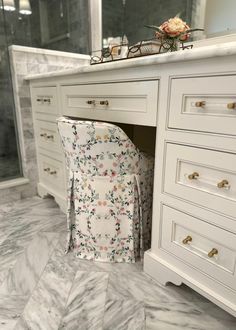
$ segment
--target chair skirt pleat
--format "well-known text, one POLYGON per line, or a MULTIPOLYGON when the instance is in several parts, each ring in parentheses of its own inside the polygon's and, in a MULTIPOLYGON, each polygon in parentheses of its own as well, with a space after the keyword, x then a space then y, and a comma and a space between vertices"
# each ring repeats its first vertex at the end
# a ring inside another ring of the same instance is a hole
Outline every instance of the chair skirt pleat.
POLYGON ((68 240, 67 247, 72 247, 79 258, 108 262, 135 262, 140 255, 140 232, 141 230, 140 221, 142 217, 140 217, 141 208, 138 183, 135 175, 131 174, 111 177, 105 176, 93 176, 83 175, 78 172, 74 172, 70 176, 68 212, 68 240))

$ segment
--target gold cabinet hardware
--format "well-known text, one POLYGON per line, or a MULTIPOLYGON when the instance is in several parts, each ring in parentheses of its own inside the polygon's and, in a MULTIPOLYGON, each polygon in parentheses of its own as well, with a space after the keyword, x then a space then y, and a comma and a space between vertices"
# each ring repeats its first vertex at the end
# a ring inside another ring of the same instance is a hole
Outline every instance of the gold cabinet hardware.
POLYGON ((198 107, 204 107, 206 103, 205 101, 197 101, 196 103, 195 101, 195 106, 198 107))
POLYGON ((47 134, 46 133, 42 133, 41 132, 40 137, 47 137, 47 134))
POLYGON ((54 139, 54 135, 47 135, 47 139, 52 139, 53 140, 54 139))
POLYGON ((45 173, 46 172, 50 172, 50 168, 44 168, 45 173))
POLYGON ((87 104, 91 105, 95 105, 95 100, 87 100, 87 104))
POLYGON ((218 253, 218 250, 215 248, 214 248, 208 253, 208 257, 211 258, 215 255, 219 254, 218 253))
POLYGON ((218 189, 219 188, 223 188, 229 185, 229 184, 228 180, 224 180, 226 179, 223 180, 218 183, 217 184, 218 189))
POLYGON ((192 237, 188 235, 185 239, 183 239, 182 243, 185 244, 189 244, 187 243, 192 241, 192 237))
POLYGON ((100 101, 100 105, 104 105, 108 106, 109 105, 109 101, 107 100, 103 100, 105 101, 100 101))
POLYGON ((236 109, 236 102, 232 102, 234 103, 228 103, 227 106, 228 109, 236 109))
POLYGON ((51 171, 50 174, 52 175, 57 174, 57 171, 53 170, 55 171, 51 171))
POLYGON ((193 173, 188 175, 188 179, 191 180, 197 179, 199 177, 199 173, 197 172, 193 172, 193 173))
POLYGON ((42 102, 44 100, 41 98, 37 98, 37 100, 36 98, 37 102, 42 102))

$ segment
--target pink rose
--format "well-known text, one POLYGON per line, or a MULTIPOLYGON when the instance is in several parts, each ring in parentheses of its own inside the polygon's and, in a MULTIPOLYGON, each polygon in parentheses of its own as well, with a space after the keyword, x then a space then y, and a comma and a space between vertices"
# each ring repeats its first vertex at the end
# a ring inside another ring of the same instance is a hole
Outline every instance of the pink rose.
MULTIPOLYGON (((178 17, 173 17, 175 18, 171 18, 167 21, 162 24, 159 28, 162 31, 167 35, 170 37, 176 37, 180 36, 181 38, 181 40, 186 40, 189 36, 187 33, 182 35, 184 39, 183 39, 181 34, 185 32, 191 28, 183 21, 183 20, 178 17)), ((159 32, 158 32, 155 34, 159 37, 163 37, 163 35, 159 32)))

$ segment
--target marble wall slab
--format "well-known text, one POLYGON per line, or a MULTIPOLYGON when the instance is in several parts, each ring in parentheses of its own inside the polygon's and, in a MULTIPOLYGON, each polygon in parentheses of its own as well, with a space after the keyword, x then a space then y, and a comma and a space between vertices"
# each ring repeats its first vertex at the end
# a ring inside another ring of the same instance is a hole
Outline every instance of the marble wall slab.
POLYGON ((13 45, 9 47, 10 62, 12 78, 17 126, 22 163, 23 173, 24 177, 29 179, 29 183, 8 188, 0 189, 0 205, 11 201, 15 201, 27 197, 33 196, 37 194, 37 189, 36 187, 38 179, 35 143, 30 95, 29 82, 24 80, 25 76, 30 74, 51 72, 54 71, 59 71, 70 68, 84 66, 89 64, 89 56, 85 55, 56 51, 19 46, 13 45))

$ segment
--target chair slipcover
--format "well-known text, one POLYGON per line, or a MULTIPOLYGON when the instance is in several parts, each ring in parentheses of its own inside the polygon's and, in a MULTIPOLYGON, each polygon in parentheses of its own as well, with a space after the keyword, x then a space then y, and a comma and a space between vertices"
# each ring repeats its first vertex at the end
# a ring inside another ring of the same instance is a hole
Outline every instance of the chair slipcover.
POLYGON ((146 249, 150 248, 153 171, 154 164, 153 157, 141 153, 120 127, 111 124, 98 122, 74 120, 62 117, 57 120, 68 169, 68 205, 67 222, 68 226, 67 251, 74 249, 78 257, 100 261, 113 262, 134 262, 141 256, 146 249))

